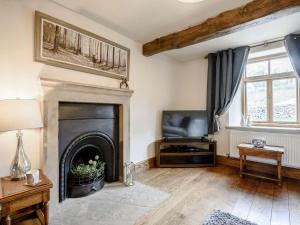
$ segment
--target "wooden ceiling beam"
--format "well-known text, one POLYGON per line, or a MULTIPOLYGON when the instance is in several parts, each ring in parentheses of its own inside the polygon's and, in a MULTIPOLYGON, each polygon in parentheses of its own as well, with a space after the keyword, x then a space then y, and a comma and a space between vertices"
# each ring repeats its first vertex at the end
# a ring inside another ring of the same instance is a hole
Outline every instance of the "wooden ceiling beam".
POLYGON ((262 24, 287 15, 300 11, 300 0, 254 0, 245 5, 222 13, 215 17, 207 19, 205 22, 178 32, 167 35, 154 40, 143 45, 143 56, 149 56, 163 52, 168 50, 177 49, 192 45, 211 39, 223 36, 241 30, 248 28, 255 25, 262 24))

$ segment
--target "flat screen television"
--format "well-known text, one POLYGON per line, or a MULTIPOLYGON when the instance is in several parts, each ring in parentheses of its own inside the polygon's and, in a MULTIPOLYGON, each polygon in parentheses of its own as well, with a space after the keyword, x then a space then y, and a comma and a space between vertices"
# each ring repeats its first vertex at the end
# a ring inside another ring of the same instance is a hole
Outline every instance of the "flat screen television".
POLYGON ((163 138, 200 138, 208 135, 208 126, 207 111, 163 111, 162 127, 163 131, 163 138))

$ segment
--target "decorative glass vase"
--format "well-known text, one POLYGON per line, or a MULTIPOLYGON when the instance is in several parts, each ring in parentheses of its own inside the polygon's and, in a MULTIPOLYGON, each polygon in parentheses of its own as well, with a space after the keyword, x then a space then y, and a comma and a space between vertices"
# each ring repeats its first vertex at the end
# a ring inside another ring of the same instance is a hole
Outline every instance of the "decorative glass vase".
POLYGON ((241 117, 240 126, 246 126, 246 122, 247 124, 246 119, 245 115, 242 115, 241 117))
POLYGON ((246 126, 251 127, 252 125, 252 119, 250 115, 248 115, 246 121, 246 126))

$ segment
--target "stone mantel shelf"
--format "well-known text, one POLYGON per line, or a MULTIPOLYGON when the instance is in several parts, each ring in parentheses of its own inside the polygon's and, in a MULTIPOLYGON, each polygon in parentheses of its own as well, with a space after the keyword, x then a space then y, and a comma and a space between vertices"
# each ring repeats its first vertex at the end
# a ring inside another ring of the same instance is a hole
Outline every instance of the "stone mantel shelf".
POLYGON ((108 93, 111 95, 123 96, 127 96, 130 97, 133 93, 135 91, 128 89, 124 89, 108 87, 97 85, 82 83, 70 81, 54 79, 46 78, 40 78, 42 87, 52 87, 56 89, 57 90, 61 89, 62 90, 66 90, 80 92, 87 92, 91 93, 92 92, 101 94, 99 92, 104 93, 102 92, 108 93))

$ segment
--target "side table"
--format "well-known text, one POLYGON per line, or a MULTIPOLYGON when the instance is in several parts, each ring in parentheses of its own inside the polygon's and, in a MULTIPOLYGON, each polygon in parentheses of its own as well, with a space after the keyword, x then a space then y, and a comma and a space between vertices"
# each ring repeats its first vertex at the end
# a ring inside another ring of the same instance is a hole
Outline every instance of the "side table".
POLYGON ((0 224, 10 225, 14 222, 22 221, 22 217, 35 214, 39 220, 42 225, 48 225, 48 202, 50 199, 50 190, 53 186, 51 181, 47 178, 40 169, 40 177, 41 181, 38 185, 33 187, 24 185, 25 180, 15 181, 11 181, 9 177, 4 177, 0 178, 0 224))
POLYGON ((240 176, 242 177, 245 175, 256 177, 273 181, 278 182, 278 185, 281 185, 282 181, 282 176, 281 172, 282 166, 282 159, 284 152, 285 151, 283 147, 273 146, 266 146, 263 148, 257 148, 255 147, 251 144, 241 144, 237 146, 239 150, 240 162, 240 176), (255 173, 251 171, 247 170, 246 165, 247 156, 251 156, 260 158, 271 159, 276 161, 277 163, 277 173, 276 177, 268 176, 264 174, 263 175, 263 171, 260 173, 255 173))

